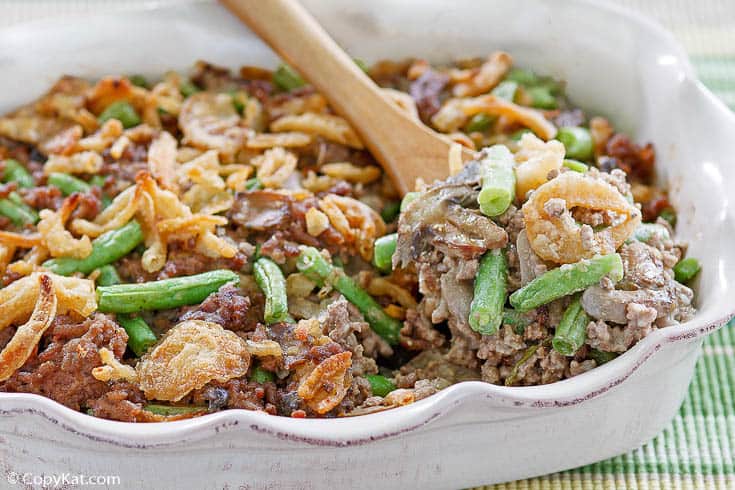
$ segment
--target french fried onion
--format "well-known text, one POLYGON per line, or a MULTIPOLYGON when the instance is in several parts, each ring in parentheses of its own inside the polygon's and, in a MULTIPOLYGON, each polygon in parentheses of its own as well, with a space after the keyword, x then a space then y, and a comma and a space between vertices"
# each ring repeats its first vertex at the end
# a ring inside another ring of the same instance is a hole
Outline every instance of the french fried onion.
POLYGON ((536 189, 522 208, 527 235, 531 246, 538 256, 545 260, 557 263, 573 263, 596 254, 612 254, 630 236, 641 221, 641 212, 611 185, 603 181, 575 172, 567 172, 562 174, 536 189), (593 247, 584 248, 581 233, 581 227, 569 213, 574 207, 594 211, 610 211, 621 217, 620 221, 593 233, 593 247), (550 216, 544 208, 549 199, 562 199, 567 207, 559 216, 550 216))
POLYGON ((321 415, 330 411, 338 405, 346 395, 352 379, 349 369, 352 365, 351 352, 343 352, 331 356, 320 363, 301 383, 298 388, 297 393, 313 411, 321 415))
POLYGON ((247 373, 250 362, 250 354, 246 342, 232 332, 215 323, 190 319, 176 325, 140 360, 136 367, 140 386, 148 399, 178 401, 191 391, 200 388, 212 380, 222 382, 243 376, 247 373))
POLYGON ((319 207, 327 216, 331 224, 343 237, 348 244, 355 244, 361 256, 367 261, 371 261, 374 239, 385 234, 385 224, 379 214, 364 203, 351 198, 332 194, 329 194, 319 200, 319 207))
POLYGON ((346 120, 338 116, 327 114, 304 113, 299 115, 288 115, 280 118, 271 123, 270 128, 272 132, 297 131, 302 132, 316 136, 320 136, 328 140, 357 149, 363 149, 364 145, 346 120))
POLYGON ((22 366, 31 355, 43 334, 51 324, 56 314, 58 301, 54 291, 53 281, 49 275, 42 274, 34 278, 38 283, 38 292, 37 299, 29 320, 19 327, 12 338, 0 353, 0 382, 8 379, 16 370, 22 366))
POLYGON ((74 238, 72 234, 65 229, 65 223, 78 204, 81 197, 79 194, 74 194, 63 201, 62 208, 55 212, 48 209, 41 210, 39 214, 40 220, 37 225, 38 232, 43 241, 43 245, 47 248, 50 254, 54 257, 66 256, 80 259, 85 258, 91 253, 92 247, 90 238, 86 235, 79 239, 74 238))

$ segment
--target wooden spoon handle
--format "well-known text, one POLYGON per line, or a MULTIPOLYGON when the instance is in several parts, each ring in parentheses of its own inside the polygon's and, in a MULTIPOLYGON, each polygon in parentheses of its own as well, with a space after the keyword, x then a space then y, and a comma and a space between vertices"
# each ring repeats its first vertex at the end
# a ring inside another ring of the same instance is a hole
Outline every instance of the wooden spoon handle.
POLYGON ((418 176, 429 182, 447 177, 448 171, 446 158, 449 144, 439 140, 440 159, 436 154, 438 136, 428 128, 412 119, 408 114, 386 98, 377 86, 335 42, 303 7, 294 0, 221 0, 222 4, 241 19, 281 57, 300 72, 321 93, 325 96, 334 110, 349 121, 359 134, 366 145, 395 182, 402 193, 412 190, 418 176), (426 154, 427 158, 422 165, 401 165, 394 158, 412 151, 420 158, 421 154, 426 154), (441 145, 447 146, 442 151, 441 145))

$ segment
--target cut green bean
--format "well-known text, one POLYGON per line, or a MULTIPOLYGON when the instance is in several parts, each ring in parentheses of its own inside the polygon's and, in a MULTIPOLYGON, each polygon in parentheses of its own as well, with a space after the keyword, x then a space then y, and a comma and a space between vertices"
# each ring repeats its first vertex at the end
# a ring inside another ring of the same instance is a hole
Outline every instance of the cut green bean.
POLYGON ((381 217, 384 222, 388 223, 392 222, 397 219, 400 213, 400 201, 389 201, 383 208, 381 211, 381 217))
POLYGON ((676 211, 672 208, 665 208, 660 212, 659 216, 666 221, 673 227, 675 227, 677 222, 677 216, 676 211))
POLYGON ((358 67, 365 73, 368 74, 369 72, 369 67, 367 63, 363 60, 359 58, 353 58, 353 60, 358 67))
POLYGON ((132 313, 149 310, 161 310, 199 303, 228 283, 239 283, 239 276, 235 272, 223 269, 187 276, 142 283, 130 284, 121 284, 97 288, 98 308, 99 312, 132 313))
POLYGON ((157 343, 157 337, 150 327, 142 318, 136 317, 131 317, 127 315, 117 315, 117 322, 124 328, 128 336, 128 346, 137 357, 143 356, 148 350, 152 346, 157 343))
POLYGON ((143 408, 147 411, 157 415, 166 416, 187 415, 191 414, 205 412, 209 410, 205 407, 197 406, 174 406, 158 404, 146 404, 143 408))
POLYGON ((490 128, 494 118, 484 113, 478 113, 471 118, 465 127, 465 131, 469 133, 474 132, 483 132, 490 128))
POLYGON ((254 177, 249 179, 244 182, 244 188, 249 191, 262 189, 263 187, 262 183, 260 181, 257 177, 254 177))
POLYGON ((109 264, 99 268, 99 273, 96 279, 97 286, 108 286, 118 284, 122 282, 116 269, 113 265, 109 264))
POLYGON ((701 267, 699 262, 696 258, 690 257, 680 260, 673 268, 676 281, 684 284, 689 282, 700 271, 701 267))
POLYGON ((21 197, 15 192, 11 192, 7 198, 0 199, 0 215, 7 217, 16 226, 21 227, 23 226, 37 223, 39 219, 38 214, 29 206, 23 202, 21 197))
POLYGON ((505 309, 503 313, 503 324, 511 326, 516 334, 522 335, 524 332, 526 327, 532 323, 533 323, 534 319, 524 312, 520 312, 512 309, 505 309))
POLYGON ((395 384, 389 379, 379 374, 367 374, 365 377, 371 385, 372 393, 375 396, 385 397, 388 394, 396 389, 395 384))
POLYGON ((495 145, 484 150, 484 155, 481 161, 481 182, 482 186, 477 198, 482 213, 491 217, 501 216, 515 199, 516 178, 514 168, 514 157, 505 145, 495 145))
POLYGON ((397 233, 386 235, 377 239, 374 244, 374 256, 373 263, 381 272, 388 273, 392 270, 392 258, 394 253, 395 253, 397 241, 397 233))
POLYGON ((571 127, 563 127, 559 128, 556 139, 562 143, 566 150, 566 155, 568 158, 585 161, 592 159, 594 152, 594 146, 590 132, 587 128, 570 126, 571 127))
POLYGON ((641 223, 634 231, 631 239, 633 239, 644 243, 648 243, 655 239, 657 241, 666 241, 671 239, 670 233, 666 226, 655 223, 641 223))
POLYGON ((565 356, 573 356, 584 343, 586 339, 586 330, 591 318, 585 312, 581 304, 579 295, 570 304, 565 311, 559 324, 556 329, 552 344, 554 350, 565 356))
POLYGON ((498 248, 486 252, 481 259, 474 286, 474 296, 470 306, 469 323, 472 329, 484 335, 491 335, 497 332, 503 322, 504 310, 507 294, 507 262, 504 252, 498 248))
POLYGON ((179 90, 182 95, 187 98, 196 93, 202 91, 199 87, 190 80, 186 79, 180 85, 179 90))
POLYGON ((289 316, 288 309, 285 278, 279 266, 269 259, 265 257, 261 257, 254 262, 253 269, 253 273, 255 280, 265 297, 265 303, 264 320, 269 324, 287 321, 289 316))
POLYGON ((510 80, 505 80, 496 86, 491 92, 491 94, 508 101, 513 102, 515 98, 518 87, 518 83, 514 81, 510 80))
POLYGON ((526 86, 532 86, 538 84, 540 81, 539 77, 532 71, 530 70, 519 68, 512 68, 508 73, 505 78, 506 81, 512 81, 516 82, 521 85, 526 86))
POLYGON ((563 265, 547 272, 536 278, 522 288, 514 292, 510 297, 510 303, 516 309, 522 311, 528 311, 562 297, 570 295, 597 283, 606 276, 616 283, 623 278, 623 264, 619 254, 614 253, 607 255, 594 257, 590 259, 584 259, 576 263, 563 265))
POLYGON ((4 168, 2 182, 6 183, 10 182, 14 182, 21 188, 30 188, 34 186, 34 181, 32 176, 26 168, 16 160, 12 159, 8 159, 4 161, 4 168))
POLYGON ((296 264, 299 271, 303 273, 310 279, 320 286, 329 285, 339 292, 349 301, 356 306, 376 333, 392 345, 397 345, 399 338, 399 333, 402 327, 401 322, 389 316, 376 301, 351 278, 340 269, 332 267, 315 247, 303 247, 296 264))
POLYGON ((410 192, 406 193, 401 202, 400 207, 400 212, 402 212, 407 208, 409 204, 415 200, 420 197, 421 193, 419 192, 410 192))
POLYGON ((124 128, 130 128, 139 125, 141 121, 140 117, 134 108, 129 102, 120 100, 112 103, 108 106, 105 109, 98 118, 101 124, 110 119, 116 119, 120 121, 124 128))
POLYGON ((597 349, 591 349, 589 355, 591 359, 595 360, 596 364, 599 366, 608 362, 618 357, 618 353, 602 351, 597 349))
POLYGON ((255 366, 251 371, 249 375, 250 380, 261 384, 275 381, 275 375, 271 372, 264 369, 260 366, 255 366))
POLYGON ((305 85, 306 83, 300 75, 290 66, 284 63, 278 66, 278 67, 273 74, 273 82, 276 86, 285 91, 290 91, 305 85))
POLYGON ((534 86, 526 88, 526 93, 530 98, 532 107, 541 109, 550 110, 556 109, 558 107, 558 103, 550 88, 546 86, 534 86))
POLYGON ((50 173, 47 181, 49 185, 56 187, 66 196, 70 195, 76 192, 83 193, 87 193, 92 189, 89 183, 70 175, 62 173, 50 173))
POLYGON ((82 259, 67 257, 54 258, 43 263, 44 267, 57 274, 67 276, 77 272, 88 274, 96 269, 115 261, 125 256, 143 241, 143 236, 141 228, 137 221, 133 220, 119 229, 106 232, 93 241, 90 255, 82 259))
POLYGON ((128 77, 129 80, 133 85, 144 88, 148 88, 149 86, 147 79, 142 75, 138 74, 135 74, 128 77))
POLYGON ((571 159, 563 159, 563 166, 567 168, 576 172, 582 173, 586 173, 590 167, 584 163, 571 159))

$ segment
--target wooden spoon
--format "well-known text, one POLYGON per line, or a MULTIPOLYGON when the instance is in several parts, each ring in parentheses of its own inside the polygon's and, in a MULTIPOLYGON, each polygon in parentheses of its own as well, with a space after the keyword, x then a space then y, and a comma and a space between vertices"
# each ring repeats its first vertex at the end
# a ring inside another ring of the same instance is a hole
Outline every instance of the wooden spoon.
MULTIPOLYGON (((323 95, 338 114, 347 119, 359 134, 362 140, 393 180, 402 195, 413 190, 417 177, 428 183, 448 177, 448 154, 451 141, 413 118, 386 97, 379 88, 334 41, 305 9, 294 0, 221 0, 222 4, 243 21, 280 56, 300 73, 323 95)), ((463 159, 468 160, 474 156, 470 150, 463 149, 463 159)))

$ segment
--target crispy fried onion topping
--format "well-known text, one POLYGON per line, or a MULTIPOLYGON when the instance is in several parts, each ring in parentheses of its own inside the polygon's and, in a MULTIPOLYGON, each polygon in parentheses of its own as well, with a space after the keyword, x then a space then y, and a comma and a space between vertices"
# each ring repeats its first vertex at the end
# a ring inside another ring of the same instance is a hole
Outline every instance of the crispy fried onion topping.
POLYGON ((73 211, 79 203, 81 196, 80 194, 74 194, 65 199, 60 209, 55 212, 48 209, 41 210, 39 214, 40 220, 37 225, 38 232, 43 241, 43 245, 47 248, 50 254, 55 257, 65 256, 82 259, 87 257, 92 252, 92 246, 90 238, 86 235, 79 239, 74 238, 72 234, 65 228, 66 223, 73 211))
POLYGON ((273 121, 270 126, 271 131, 276 132, 293 131, 297 131, 309 134, 315 136, 319 136, 331 141, 357 149, 363 149, 364 145, 349 124, 341 117, 329 114, 318 114, 309 112, 297 115, 287 115, 273 121))
POLYGON ((495 52, 489 56, 487 60, 479 67, 470 71, 471 76, 468 79, 460 81, 453 86, 453 94, 458 97, 475 96, 488 92, 498 84, 503 79, 513 63, 512 57, 508 53, 502 52, 495 52))
POLYGON ((275 147, 266 151, 264 154, 255 157, 250 161, 257 169, 257 174, 258 178, 265 188, 280 188, 293 173, 296 169, 298 161, 296 155, 279 147, 275 147))
POLYGON ((123 380, 128 381, 133 383, 137 383, 137 374, 134 368, 128 365, 122 363, 115 357, 113 352, 106 348, 100 348, 99 353, 103 365, 92 369, 92 374, 95 379, 105 382, 123 380))
POLYGON ((559 263, 571 263, 600 254, 611 254, 630 236, 641 221, 641 212, 623 196, 616 188, 604 181, 575 172, 566 172, 536 189, 522 208, 526 230, 531 247, 541 259, 559 263), (579 225, 572 215, 572 211, 578 209, 589 212, 602 212, 611 213, 615 216, 610 225, 594 231, 587 225, 579 225), (585 238, 583 231, 585 226, 592 235, 585 238))
POLYGON ((372 257, 374 240, 385 233, 386 226, 379 214, 367 205, 352 198, 329 194, 319 200, 318 204, 321 211, 328 217, 331 224, 342 236, 347 244, 356 246, 359 253, 365 260, 370 261, 372 257))
POLYGON ((547 182, 549 173, 562 168, 565 151, 563 144, 555 140, 545 142, 533 135, 526 133, 522 137, 519 143, 519 148, 514 157, 516 164, 515 170, 516 178, 516 195, 524 199, 527 192, 537 188, 547 182))
POLYGON ((225 161, 231 161, 238 150, 243 147, 252 130, 240 126, 240 117, 235 108, 229 94, 216 94, 209 92, 201 92, 192 95, 183 102, 179 118, 179 123, 184 135, 183 143, 205 150, 210 149, 217 150, 225 161))
POLYGON ((47 175, 57 172, 73 174, 81 174, 85 173, 92 174, 99 172, 103 165, 103 159, 100 154, 90 151, 83 151, 69 156, 59 155, 51 155, 48 159, 44 166, 44 173, 47 175))
POLYGON ((215 323, 196 320, 189 320, 178 324, 166 333, 159 343, 142 358, 136 367, 140 387, 149 399, 172 401, 178 401, 191 391, 202 387, 207 383, 213 380, 224 382, 230 379, 243 376, 247 373, 250 362, 250 354, 245 341, 232 332, 215 323))
POLYGON ((305 401, 308 407, 318 414, 326 413, 333 409, 343 400, 352 381, 352 376, 349 370, 352 364, 351 352, 347 351, 338 354, 334 354, 317 365, 311 373, 303 379, 297 390, 298 395, 305 401))
POLYGON ((63 314, 73 311, 83 316, 89 316, 97 307, 93 281, 70 277, 64 277, 49 273, 40 273, 36 272, 12 283, 0 291, 0 330, 20 321, 24 318, 29 318, 26 323, 20 326, 11 340, 0 353, 0 382, 5 380, 27 361, 42 336, 57 314, 63 314))
POLYGON ((148 151, 148 166, 152 175, 162 188, 178 193, 177 172, 177 140, 169 133, 163 130, 152 142, 148 151))
POLYGON ((196 238, 196 250, 206 256, 231 258, 237 253, 236 248, 226 240, 215 234, 216 227, 225 225, 228 221, 224 217, 192 212, 188 206, 180 201, 177 195, 170 191, 161 189, 149 173, 141 172, 136 177, 136 185, 130 187, 118 195, 111 204, 92 222, 80 219, 73 220, 71 227, 74 231, 95 237, 107 231, 121 227, 136 215, 141 224, 147 249, 142 256, 142 267, 149 272, 159 271, 165 264, 167 253, 167 244, 170 239, 196 238))
MULTIPOLYGON (((187 182, 193 184, 182 196, 182 202, 188 206, 194 213, 215 214, 229 209, 234 202, 234 197, 226 189, 226 181, 219 175, 226 171, 220 164, 218 154, 215 150, 210 150, 180 166, 178 173, 179 184, 183 187, 187 182)), ((238 166, 232 170, 236 173, 242 169, 238 166)), ((236 167, 234 164, 227 167, 236 167)), ((249 174, 250 170, 246 170, 249 174)))
POLYGON ((439 130, 446 133, 456 132, 467 123, 470 117, 480 113, 495 116, 502 116, 511 121, 527 127, 543 140, 553 139, 557 132, 555 125, 544 117, 543 113, 535 109, 522 106, 490 94, 470 98, 450 98, 432 118, 432 124, 439 130))

